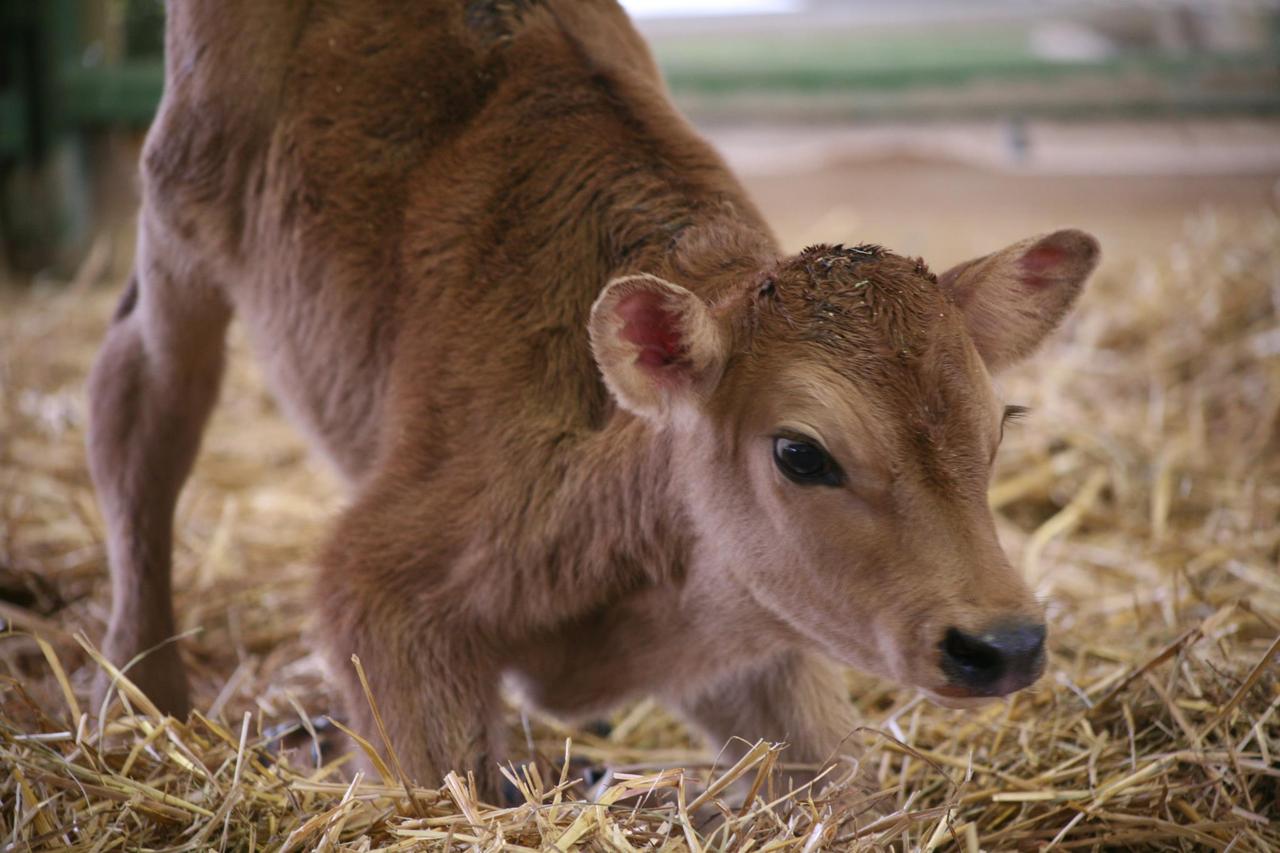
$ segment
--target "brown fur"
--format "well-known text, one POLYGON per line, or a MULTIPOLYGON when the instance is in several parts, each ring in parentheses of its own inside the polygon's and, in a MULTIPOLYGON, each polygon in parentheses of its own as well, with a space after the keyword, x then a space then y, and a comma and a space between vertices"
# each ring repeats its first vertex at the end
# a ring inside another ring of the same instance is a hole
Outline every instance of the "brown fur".
MULTIPOLYGON (((321 551, 315 617, 358 728, 371 726, 349 657, 361 656, 399 756, 413 777, 434 784, 447 768, 474 769, 490 794, 501 755, 498 681, 510 676, 531 701, 565 714, 595 713, 642 693, 660 694, 718 744, 733 736, 789 740, 796 761, 832 759, 853 723, 832 658, 936 691, 947 683, 936 662, 940 633, 953 624, 972 630, 1010 614, 1036 618, 1040 610, 999 549, 984 494, 1000 418, 986 370, 1027 352, 1065 312, 1096 259, 1096 244, 1076 231, 1033 240, 946 274, 950 295, 922 265, 874 248, 817 247, 786 259, 736 179, 672 109, 646 48, 612 1, 280 4, 193 1, 169 6, 166 94, 145 149, 137 274, 91 375, 91 468, 108 523, 114 601, 106 650, 122 663, 175 633, 168 586, 173 508, 218 391, 225 329, 239 315, 284 407, 351 483, 353 500, 321 551), (780 427, 812 432, 851 475, 845 488, 797 487, 777 475, 769 448, 780 427)), ((141 659, 130 674, 166 710, 189 707, 182 666, 171 643, 141 659)))

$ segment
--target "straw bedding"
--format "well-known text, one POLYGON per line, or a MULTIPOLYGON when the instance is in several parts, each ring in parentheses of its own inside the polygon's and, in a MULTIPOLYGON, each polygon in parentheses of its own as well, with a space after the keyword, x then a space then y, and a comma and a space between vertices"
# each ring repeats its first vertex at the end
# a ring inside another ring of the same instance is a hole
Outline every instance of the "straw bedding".
POLYGON ((786 748, 764 743, 736 767, 716 766, 675 721, 647 702, 621 710, 608 726, 579 731, 511 709, 513 758, 542 762, 511 774, 526 803, 501 809, 476 801, 465 778, 452 776, 441 790, 410 789, 385 766, 353 780, 332 763, 318 767, 304 731, 299 749, 282 751, 270 742, 274 728, 330 712, 332 699, 306 641, 306 561, 325 520, 341 504, 336 489, 274 412, 246 357, 235 358, 201 461, 177 512, 176 571, 182 645, 202 711, 185 722, 157 717, 129 686, 106 708, 86 704, 108 600, 101 527, 85 472, 83 379, 119 288, 110 240, 99 245, 75 280, 7 293, 0 304, 0 613, 9 631, 0 636, 0 849, 478 849, 709 850, 1143 848, 1265 850, 1280 849, 1280 357, 1280 220, 1270 214, 1228 227, 1208 214, 1193 221, 1167 255, 1101 274, 1077 316, 1040 356, 1003 382, 1007 399, 1034 407, 1033 417, 1008 433, 991 492, 1003 538, 1050 606, 1050 672, 1036 688, 976 712, 943 711, 894 686, 850 674, 851 695, 866 717, 864 766, 892 799, 876 811, 840 782, 787 793, 769 770, 786 748), (754 782, 755 799, 723 801, 721 784, 754 782))

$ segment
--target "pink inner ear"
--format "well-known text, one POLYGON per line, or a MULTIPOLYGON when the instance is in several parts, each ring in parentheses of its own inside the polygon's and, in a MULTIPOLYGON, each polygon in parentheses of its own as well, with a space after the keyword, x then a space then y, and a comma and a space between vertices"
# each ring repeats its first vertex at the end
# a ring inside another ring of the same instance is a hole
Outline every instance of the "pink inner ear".
POLYGON ((1040 244, 1028 251, 1020 260, 1019 264, 1024 274, 1021 278, 1022 283, 1034 289, 1045 289, 1060 279, 1061 268, 1070 256, 1066 249, 1050 244, 1040 244))
POLYGON ((636 361, 641 365, 652 368, 662 367, 680 360, 684 350, 679 329, 679 315, 663 306, 663 295, 650 291, 637 291, 622 298, 615 309, 623 322, 621 338, 641 348, 636 361))

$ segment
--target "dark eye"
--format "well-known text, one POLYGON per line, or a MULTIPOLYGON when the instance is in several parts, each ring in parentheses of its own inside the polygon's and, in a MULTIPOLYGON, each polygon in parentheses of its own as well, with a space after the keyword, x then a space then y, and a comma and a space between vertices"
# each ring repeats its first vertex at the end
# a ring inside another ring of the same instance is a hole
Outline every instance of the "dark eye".
POLYGON ((792 481, 801 484, 839 485, 842 480, 840 469, 825 450, 810 441, 782 437, 774 439, 774 458, 779 469, 792 481))

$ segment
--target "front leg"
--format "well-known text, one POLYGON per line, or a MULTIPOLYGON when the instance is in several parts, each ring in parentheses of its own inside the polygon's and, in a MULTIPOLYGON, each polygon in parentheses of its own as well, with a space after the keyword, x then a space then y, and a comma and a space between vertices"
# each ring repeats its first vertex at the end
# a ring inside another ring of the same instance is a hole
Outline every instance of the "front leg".
POLYGON ((484 630, 467 614, 474 611, 464 594, 444 581, 446 555, 421 544, 426 538, 421 529, 397 531, 394 503, 372 500, 349 510, 321 563, 321 576, 317 591, 321 623, 319 635, 354 729, 381 750, 383 743, 351 655, 358 655, 396 757, 411 782, 436 788, 449 771, 474 774, 481 800, 500 803, 501 779, 497 764, 505 758, 498 658, 484 630))
POLYGON ((677 697, 675 704, 684 716, 704 733, 713 749, 721 751, 719 765, 727 768, 743 756, 758 739, 788 744, 781 757, 793 785, 808 782, 824 768, 836 762, 857 757, 855 731, 859 723, 848 697, 843 674, 832 662, 808 652, 788 651, 720 679, 705 683, 697 693, 677 697))
POLYGON ((486 652, 465 637, 465 629, 449 626, 450 620, 439 612, 414 614, 409 621, 397 608, 350 606, 351 616, 366 623, 361 630, 326 640, 332 669, 342 692, 351 726, 381 751, 384 747, 367 697, 350 656, 358 655, 396 759, 410 782, 436 788, 450 771, 475 776, 479 797, 490 804, 501 803, 501 776, 497 766, 505 759, 505 743, 497 671, 486 652))

